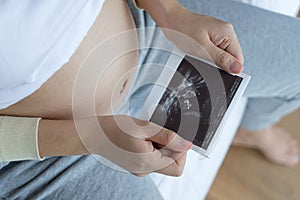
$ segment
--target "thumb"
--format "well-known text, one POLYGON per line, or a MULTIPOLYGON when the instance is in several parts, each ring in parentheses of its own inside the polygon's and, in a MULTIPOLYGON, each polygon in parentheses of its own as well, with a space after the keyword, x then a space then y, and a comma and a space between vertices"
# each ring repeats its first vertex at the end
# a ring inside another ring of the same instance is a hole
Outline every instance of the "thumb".
POLYGON ((207 50, 212 59, 215 64, 224 70, 230 73, 235 73, 237 74, 241 72, 243 68, 242 64, 238 61, 239 60, 226 51, 218 47, 213 44, 211 44, 209 48, 207 50))
POLYGON ((147 139, 159 144, 159 146, 164 147, 177 152, 180 152, 188 150, 192 145, 192 142, 186 140, 179 136, 174 132, 170 130, 163 128, 159 133, 147 139))

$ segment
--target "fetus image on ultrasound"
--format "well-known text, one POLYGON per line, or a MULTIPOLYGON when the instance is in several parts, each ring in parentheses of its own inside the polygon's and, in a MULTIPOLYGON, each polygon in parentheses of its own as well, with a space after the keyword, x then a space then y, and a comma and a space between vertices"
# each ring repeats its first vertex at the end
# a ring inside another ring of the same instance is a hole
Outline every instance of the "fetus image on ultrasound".
POLYGON ((196 145, 204 149, 207 149, 220 123, 224 116, 226 111, 232 100, 243 78, 232 75, 197 59, 187 56, 185 56, 174 75, 154 111, 150 120, 151 121, 175 132, 184 138, 192 142, 196 145))

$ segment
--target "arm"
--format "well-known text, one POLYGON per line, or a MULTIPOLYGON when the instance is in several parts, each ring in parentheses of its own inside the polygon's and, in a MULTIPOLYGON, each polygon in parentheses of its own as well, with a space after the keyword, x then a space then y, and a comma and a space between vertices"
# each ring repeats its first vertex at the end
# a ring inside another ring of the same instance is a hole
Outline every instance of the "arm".
POLYGON ((42 120, 39 129, 39 140, 40 154, 43 156, 59 156, 76 155, 97 154, 102 156, 117 164, 135 175, 142 176, 154 171, 160 173, 173 176, 179 176, 183 171, 185 163, 187 150, 191 148, 192 143, 183 139, 173 132, 150 122, 138 120, 129 116, 118 115, 116 116, 98 116, 97 118, 83 119, 76 122, 76 127, 81 127, 78 129, 75 128, 75 124, 73 120, 42 120), (153 142, 163 147, 158 149, 153 146, 153 142))
POLYGON ((228 23, 211 17, 193 13, 184 8, 177 0, 135 0, 138 7, 142 8, 151 15, 158 25, 158 26, 162 28, 167 38, 174 43, 177 47, 185 52, 211 61, 226 71, 233 73, 240 73, 242 70, 242 65, 244 61, 243 53, 232 25, 228 23))
POLYGON ((152 123, 143 121, 126 116, 101 116, 93 118, 80 120, 75 122, 72 120, 51 120, 36 118, 0 116, 0 161, 10 161, 34 159, 41 159, 41 157, 54 156, 64 156, 77 155, 98 154, 117 164, 135 175, 142 176, 154 171, 165 174, 176 176, 181 175, 185 163, 186 155, 186 151, 191 147, 192 143, 181 138, 173 132, 158 126, 152 123), (165 147, 158 149, 154 147, 152 141, 165 147), (76 129, 77 125, 81 128, 76 129))
POLYGON ((168 19, 172 13, 176 10, 177 11, 182 11, 186 9, 176 0, 151 0, 153 1, 145 0, 135 0, 136 6, 139 8, 143 9, 152 16, 152 17, 158 25, 159 27, 164 28, 170 28, 169 25, 168 19))
POLYGON ((38 139, 39 153, 41 157, 52 156, 62 156, 81 155, 85 155, 89 154, 88 150, 84 146, 76 130, 75 125, 73 120, 47 120, 41 119, 38 130, 38 139))

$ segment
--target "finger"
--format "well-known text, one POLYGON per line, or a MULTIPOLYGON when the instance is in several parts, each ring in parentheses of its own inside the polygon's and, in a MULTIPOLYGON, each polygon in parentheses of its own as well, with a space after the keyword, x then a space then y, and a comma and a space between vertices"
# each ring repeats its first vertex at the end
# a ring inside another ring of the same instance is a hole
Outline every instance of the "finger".
POLYGON ((177 164, 179 167, 182 173, 185 167, 187 155, 187 152, 186 152, 183 154, 176 160, 177 164))
POLYGON ((181 168, 179 167, 175 161, 174 159, 172 163, 171 163, 166 167, 160 169, 155 172, 170 176, 181 176, 182 172, 181 168))
POLYGON ((222 49, 216 46, 212 43, 210 44, 207 50, 208 52, 212 58, 214 63, 221 68, 226 71, 232 73, 239 73, 241 72, 243 68, 242 64, 238 61, 238 59, 234 57, 234 56, 222 49))
POLYGON ((131 173, 134 175, 139 177, 143 177, 151 173, 131 173))
POLYGON ((216 34, 213 32, 215 34, 210 34, 210 39, 213 44, 226 51, 233 56, 242 64, 244 64, 244 58, 243 54, 242 49, 238 40, 238 38, 234 29, 233 25, 229 23, 225 23, 225 25, 223 24, 223 34, 216 34))
MULTIPOLYGON (((158 151, 162 152, 161 153, 161 159, 168 157, 168 159, 169 165, 158 170, 155 172, 161 173, 166 175, 175 176, 180 176, 182 173, 183 172, 186 161, 186 157, 187 153, 186 152, 180 153, 174 153, 173 151, 165 149, 163 149, 158 151), (170 158, 174 159, 170 161, 170 158)), ((148 175, 150 172, 146 173, 132 173, 135 175, 141 177, 148 175)), ((165 162, 166 161, 162 162, 165 163, 165 162)))
POLYGON ((186 140, 179 136, 174 132, 170 130, 164 128, 157 134, 147 139, 159 144, 160 145, 165 146, 163 147, 177 152, 181 152, 186 150, 190 148, 192 145, 192 143, 191 142, 186 140))
POLYGON ((242 49, 239 42, 237 37, 235 33, 234 33, 230 42, 231 43, 225 46, 227 47, 223 50, 225 50, 232 55, 237 58, 239 62, 243 65, 244 63, 244 58, 243 54, 242 49))
MULTIPOLYGON (((174 176, 180 174, 180 169, 175 160, 172 158, 168 156, 163 155, 163 153, 165 154, 166 152, 162 152, 161 150, 154 150, 153 154, 151 155, 154 155, 154 159, 150 163, 153 170, 153 171, 167 175, 174 176)), ((143 171, 142 173, 144 173, 143 171)))
POLYGON ((177 176, 177 177, 182 175, 186 161, 186 153, 184 153, 176 160, 175 160, 167 166, 156 171, 156 172, 171 176, 177 176))
POLYGON ((179 166, 181 166, 182 163, 184 166, 185 162, 185 158, 188 150, 187 150, 183 152, 175 152, 171 150, 165 149, 166 148, 159 150, 163 156, 169 157, 176 161, 179 166))
POLYGON ((176 160, 182 156, 182 154, 183 154, 188 150, 180 152, 179 152, 171 150, 167 148, 161 148, 163 149, 159 149, 159 150, 163 156, 169 157, 175 160, 176 160))

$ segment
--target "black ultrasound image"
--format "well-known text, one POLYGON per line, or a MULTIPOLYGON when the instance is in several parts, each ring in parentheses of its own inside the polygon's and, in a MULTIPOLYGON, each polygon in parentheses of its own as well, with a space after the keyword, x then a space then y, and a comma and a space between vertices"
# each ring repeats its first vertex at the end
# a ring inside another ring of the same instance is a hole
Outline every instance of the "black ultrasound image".
POLYGON ((207 149, 220 123, 238 88, 241 83, 243 78, 233 75, 211 66, 211 65, 188 56, 185 56, 168 86, 153 113, 150 120, 151 121, 175 132, 184 138, 192 142, 196 145, 204 149, 207 149))

